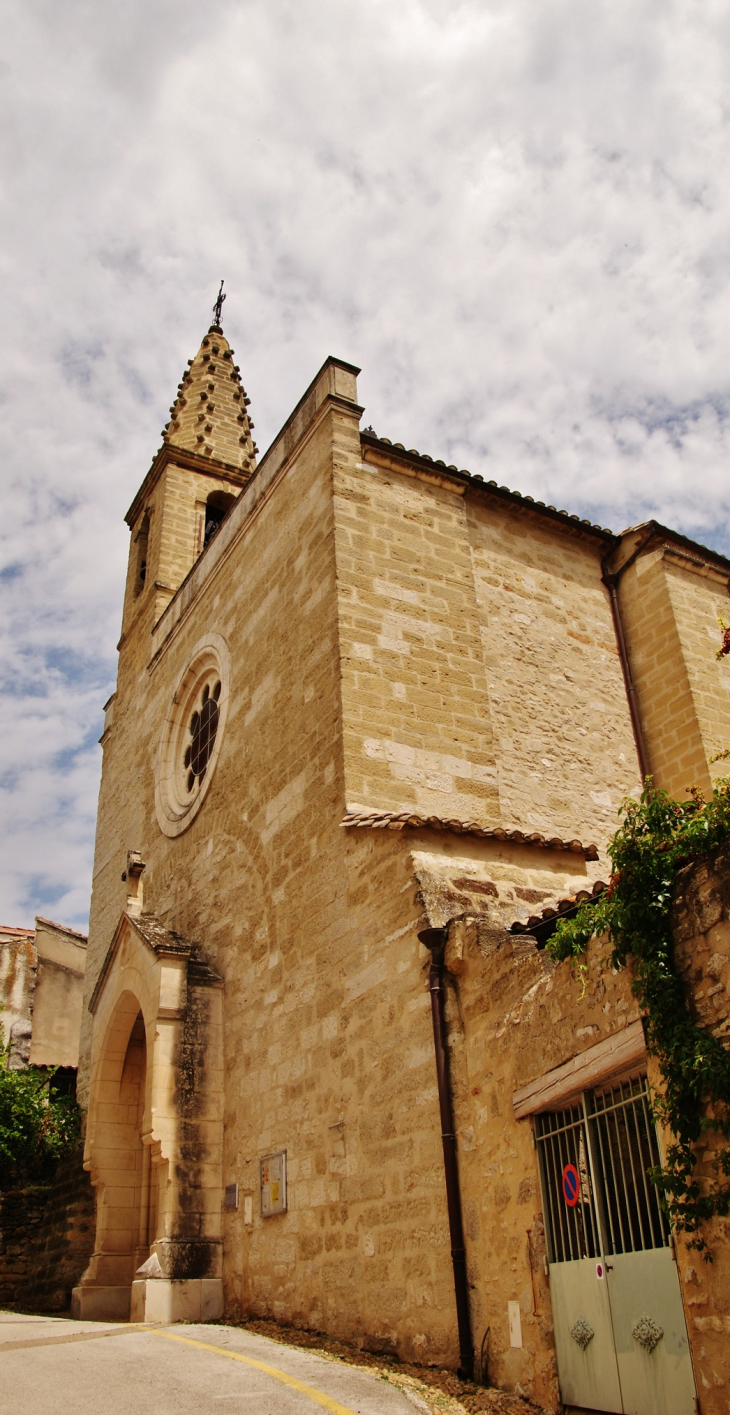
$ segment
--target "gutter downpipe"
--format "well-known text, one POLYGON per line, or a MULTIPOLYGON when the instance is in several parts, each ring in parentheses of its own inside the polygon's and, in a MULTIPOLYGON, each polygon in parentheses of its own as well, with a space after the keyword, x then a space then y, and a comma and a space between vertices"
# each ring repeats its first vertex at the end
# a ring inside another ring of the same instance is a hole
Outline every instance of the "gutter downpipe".
POLYGON ((445 1042, 444 993, 443 979, 445 950, 449 927, 423 929, 417 937, 432 953, 429 980, 441 1126, 448 1216, 453 1269, 460 1356, 459 1376, 463 1379, 474 1380, 474 1352, 471 1323, 455 1129, 449 1070, 449 1060, 445 1042))
POLYGON ((637 694, 631 671, 623 623, 618 595, 618 586, 621 576, 633 563, 656 535, 656 531, 652 528, 644 539, 637 545, 632 553, 616 572, 609 572, 607 563, 620 541, 616 541, 601 559, 602 581, 608 590, 617 644, 625 686, 642 781, 642 787, 647 776, 651 775, 647 748, 640 717, 637 694))

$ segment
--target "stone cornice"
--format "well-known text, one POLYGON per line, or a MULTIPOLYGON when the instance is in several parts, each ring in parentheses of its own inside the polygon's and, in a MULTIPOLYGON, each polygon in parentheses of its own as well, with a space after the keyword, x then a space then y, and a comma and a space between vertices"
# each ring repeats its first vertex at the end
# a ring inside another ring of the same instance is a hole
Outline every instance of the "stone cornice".
POLYGON ((476 822, 426 815, 408 811, 402 812, 348 809, 347 813, 340 823, 344 829, 361 828, 401 831, 407 829, 427 829, 461 835, 468 835, 543 849, 573 853, 591 861, 599 859, 597 846, 593 843, 586 845, 576 839, 566 841, 556 837, 547 837, 539 832, 527 832, 495 826, 483 826, 476 822))
POLYGON ((532 498, 498 485, 496 481, 486 481, 482 476, 432 458, 413 449, 408 450, 401 444, 395 444, 364 429, 361 434, 362 454, 370 461, 385 461, 397 470, 445 485, 450 485, 457 494, 464 494, 468 489, 482 492, 501 501, 509 503, 558 523, 575 532, 580 532, 597 539, 606 545, 618 539, 611 530, 532 498))
POLYGON ((612 559, 612 573, 621 576, 625 565, 634 560, 638 561, 647 555, 659 553, 690 571, 714 578, 727 588, 730 582, 730 560, 721 554, 654 520, 627 529, 616 540, 616 554, 612 559))
POLYGON ((124 518, 131 528, 165 468, 171 464, 198 474, 229 482, 240 488, 247 484, 251 475, 229 464, 179 448, 172 444, 165 443, 159 449, 143 482, 135 496, 124 518))
POLYGON ((121 916, 106 954, 87 1008, 92 1014, 96 1012, 100 998, 116 957, 125 928, 131 928, 157 958, 180 959, 187 964, 187 982, 190 986, 223 987, 223 979, 204 959, 197 943, 187 939, 173 930, 168 930, 153 913, 147 912, 137 916, 125 909, 121 916))

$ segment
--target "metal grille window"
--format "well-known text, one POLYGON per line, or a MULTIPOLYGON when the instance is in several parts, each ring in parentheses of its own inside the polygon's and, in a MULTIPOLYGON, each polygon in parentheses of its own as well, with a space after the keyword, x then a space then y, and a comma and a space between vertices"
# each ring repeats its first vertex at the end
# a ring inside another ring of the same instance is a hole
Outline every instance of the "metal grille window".
POLYGON ((535 1132, 542 1179, 549 1258, 554 1263, 668 1246, 670 1229, 659 1204, 657 1191, 647 1172, 660 1163, 655 1127, 649 1108, 646 1078, 643 1074, 584 1095, 582 1101, 560 1111, 537 1115, 535 1132))
POLYGON ((612 1254, 641 1251, 669 1245, 669 1230, 666 1217, 660 1207, 656 1186, 649 1179, 647 1171, 660 1165, 660 1160, 654 1122, 649 1110, 646 1077, 640 1076, 605 1088, 586 1097, 595 1166, 603 1198, 602 1215, 605 1253, 612 1254))
POLYGON ((560 1111, 538 1115, 536 1119, 536 1136, 546 1203, 546 1224, 550 1262, 560 1262, 600 1255, 596 1212, 588 1163, 585 1115, 581 1104, 560 1111), (564 1187, 567 1174, 569 1198, 566 1202, 564 1187))

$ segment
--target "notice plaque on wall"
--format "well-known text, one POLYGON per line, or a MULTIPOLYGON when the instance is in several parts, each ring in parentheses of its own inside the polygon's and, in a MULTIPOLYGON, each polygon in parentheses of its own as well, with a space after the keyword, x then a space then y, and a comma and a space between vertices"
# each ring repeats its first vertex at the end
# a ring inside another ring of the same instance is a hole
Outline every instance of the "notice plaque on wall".
POLYGON ((286 1211, 287 1206, 286 1183, 286 1151, 265 1156, 260 1162, 260 1209, 262 1217, 270 1216, 286 1211))

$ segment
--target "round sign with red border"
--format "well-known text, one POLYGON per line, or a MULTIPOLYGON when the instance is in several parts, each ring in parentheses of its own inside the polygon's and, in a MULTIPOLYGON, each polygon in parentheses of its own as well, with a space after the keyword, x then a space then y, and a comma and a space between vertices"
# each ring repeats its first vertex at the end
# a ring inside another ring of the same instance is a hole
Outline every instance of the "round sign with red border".
POLYGON ((564 1198, 566 1203, 569 1207, 573 1207, 578 1203, 580 1188, 579 1175, 576 1166, 568 1162, 565 1166, 562 1173, 562 1186, 564 1198))

